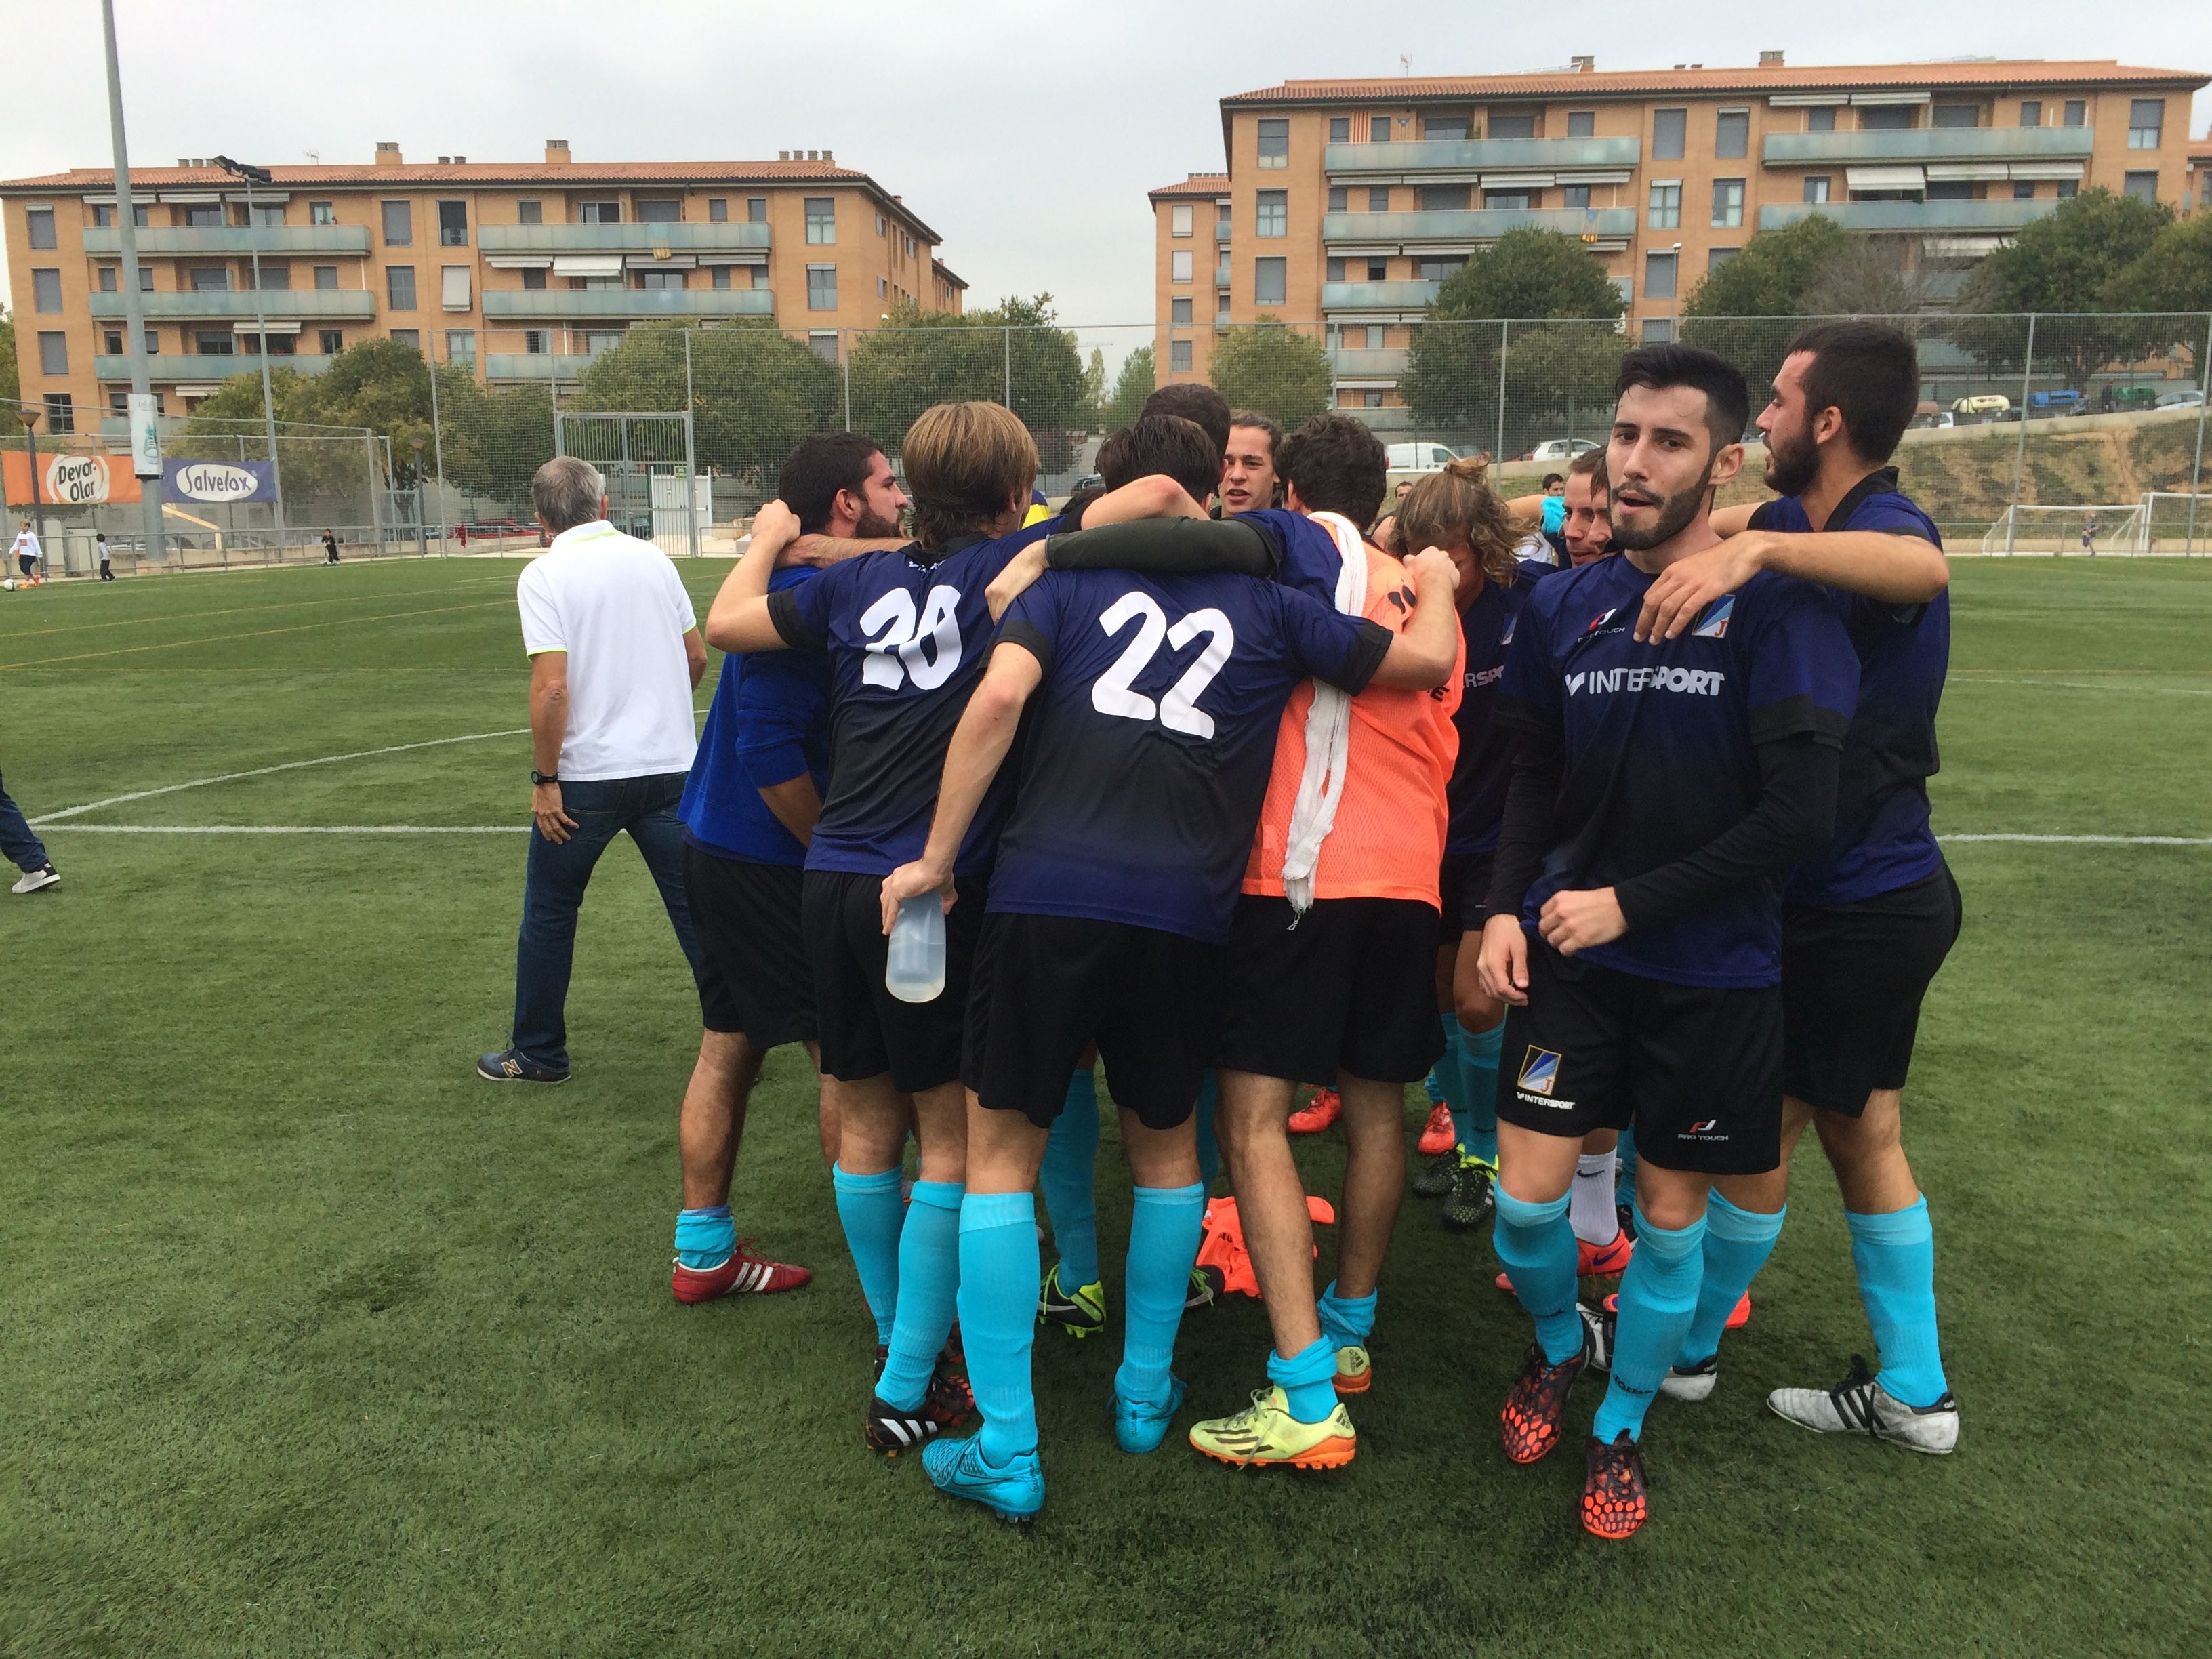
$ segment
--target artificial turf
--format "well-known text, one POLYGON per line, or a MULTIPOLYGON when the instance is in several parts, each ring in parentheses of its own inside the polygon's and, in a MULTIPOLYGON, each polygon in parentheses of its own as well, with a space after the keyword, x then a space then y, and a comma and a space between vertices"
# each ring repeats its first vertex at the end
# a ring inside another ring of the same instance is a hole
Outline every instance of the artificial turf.
MULTIPOLYGON (((1409 1199, 1387 1273, 1358 1462, 1330 1476, 1228 1470, 1170 1442, 1144 1461, 1115 1450, 1106 1404, 1117 1343, 1041 1336, 1036 1362, 1049 1504, 1027 1535, 935 1495, 915 1460, 876 1461, 859 1443, 871 1339, 817 1148, 803 1054, 780 1051, 756 1100, 733 1196, 741 1231, 817 1274, 799 1294, 681 1308, 665 1288, 677 1181, 673 1120, 698 1030, 690 984, 641 863, 618 843, 586 902, 569 1010, 575 1079, 558 1091, 493 1087, 471 1066, 504 1035, 522 880, 520 835, 98 834, 90 825, 519 825, 526 817, 527 738, 515 734, 362 757, 121 802, 45 829, 64 884, 0 910, 0 1652, 13 1654, 1979 1654, 2185 1653, 2212 1642, 2203 1501, 2212 846, 1954 842, 1966 931, 1930 996, 1908 1102, 1908 1143, 1935 1213, 1946 1357, 1966 1420, 1952 1459, 1809 1436, 1765 1410, 1769 1388, 1832 1382, 1868 1344, 1833 1186, 1808 1141, 1787 1229, 1710 1403, 1652 1413, 1653 1521, 1625 1547, 1579 1533, 1576 1443, 1530 1470, 1502 1457, 1495 1416, 1528 1328, 1497 1291, 1487 1232, 1454 1237, 1409 1199)), ((0 596, 0 774, 32 816, 230 772, 522 726, 525 678, 507 563, 414 562, 49 587, 0 596)), ((1936 795, 1942 831, 2212 836, 2212 564, 1963 561, 1954 578, 1956 640, 1936 795)), ((1262 1381, 1263 1310, 1239 1297, 1187 1321, 1178 1360, 1195 1416, 1229 1411, 1262 1381)), ((1110 1119, 1099 1164, 1103 1252, 1114 1320, 1128 1193, 1110 1119)), ((1333 1192, 1342 1142, 1332 1133, 1300 1146, 1313 1188, 1333 1192)), ((701 605, 726 566, 684 567, 701 605)))

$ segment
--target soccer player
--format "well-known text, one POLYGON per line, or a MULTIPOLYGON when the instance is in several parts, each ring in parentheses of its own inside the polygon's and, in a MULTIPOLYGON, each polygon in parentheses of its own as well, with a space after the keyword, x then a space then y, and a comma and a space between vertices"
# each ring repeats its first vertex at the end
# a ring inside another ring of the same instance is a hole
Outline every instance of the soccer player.
POLYGON ((33 832, 21 809, 6 793, 3 782, 0 782, 0 854, 16 865, 21 874, 9 890, 15 895, 27 895, 54 887, 61 880, 41 840, 33 832))
MULTIPOLYGON (((678 1119, 684 1190, 672 1284, 677 1300, 696 1304, 736 1291, 773 1292, 798 1288, 811 1277, 805 1268, 766 1261, 739 1244, 729 1203, 731 1179, 750 1094, 769 1049, 802 1042, 819 1069, 811 978, 801 927, 802 869, 830 772, 829 685, 822 659, 811 653, 769 653, 726 658, 682 800, 684 880, 701 952, 702 1044, 678 1119)), ((769 513, 786 514, 799 531, 850 537, 894 536, 907 503, 878 446, 860 434, 826 433, 802 441, 785 463, 769 513)), ((825 1156, 835 1165, 838 1082, 821 1079, 820 1129, 825 1156)), ((770 592, 794 588, 816 574, 802 567, 776 573, 770 592)))
POLYGON ((1785 1085, 1782 1163, 1771 1176, 1723 1187, 1709 1221, 1698 1316, 1664 1386, 1668 1394, 1701 1399, 1712 1389, 1719 1334, 1712 1304, 1756 1274, 1782 1227, 1790 1152, 1810 1121, 1841 1188, 1860 1292, 1881 1358, 1875 1374, 1858 1363, 1834 1389, 1777 1389, 1769 1402, 1778 1413, 1819 1431, 1868 1434, 1928 1453, 1955 1447, 1960 1415, 1939 1356, 1929 1211, 1900 1144, 1901 1100, 1924 994, 1960 928, 1960 896, 1930 828, 1926 780, 1938 766, 1935 723, 1948 658, 1948 570, 1936 525, 1899 489, 1889 459, 1914 412, 1920 379, 1912 341, 1886 325, 1856 320, 1815 325, 1792 341, 1759 423, 1767 438, 1767 483, 1780 497, 1748 513, 1745 532, 1674 566, 1648 592, 1638 628, 1663 636, 1764 569, 1815 581, 1849 630, 1862 667, 1856 713, 1845 735, 1834 835, 1824 849, 1791 871, 1783 893, 1783 1012, 1785 1085))
POLYGON ((1639 1157, 1635 1250, 1621 1282, 1608 1387, 1587 1446, 1582 1524, 1604 1538, 1629 1536, 1649 1513, 1639 1439, 1644 1414, 1697 1310, 1708 1193, 1715 1176, 1764 1173, 1778 1164, 1782 1109, 1779 873, 1826 843, 1832 822, 1839 750, 1856 692, 1857 663, 1842 625, 1812 586, 1765 573, 1698 615, 1681 635, 1642 643, 1632 633, 1638 608, 1658 573, 1718 539, 1709 521, 1712 493, 1740 469, 1748 398, 1741 374, 1711 351, 1671 343, 1633 349, 1623 358, 1607 459, 1615 535, 1625 554, 1543 581, 1530 596, 1506 657, 1498 715, 1520 730, 1479 964, 1485 990, 1510 1004, 1498 1097, 1500 1172, 1494 1245, 1537 1329, 1502 1413, 1504 1449, 1515 1462, 1535 1462, 1559 1442, 1570 1389, 1592 1356, 1596 1322, 1576 1304, 1577 1243, 1565 1213, 1583 1137, 1592 1128, 1635 1127, 1639 1157))
POLYGON ((1235 514, 1274 507, 1279 491, 1276 462, 1284 435, 1279 424, 1267 416, 1249 411, 1235 411, 1232 416, 1219 492, 1221 509, 1224 514, 1235 514))
MULTIPOLYGON (((1018 1521, 1036 1515, 1045 1498, 1030 1370, 1038 1256, 1031 1188, 1075 1058, 1095 1040, 1122 1115, 1122 1136, 1136 1188, 1127 1277, 1124 1356, 1115 1376, 1114 1407, 1118 1443, 1133 1454, 1156 1449, 1184 1394, 1170 1363, 1204 1209, 1191 1113, 1216 1032, 1224 952, 1281 713, 1294 688, 1315 673, 1352 693, 1376 680, 1411 689, 1443 682, 1455 656, 1449 562, 1435 556, 1413 562, 1417 597, 1401 609, 1401 633, 1347 616, 1272 582, 1237 575, 1151 577, 1119 570, 1052 571, 1016 599, 951 745, 926 849, 882 884, 880 925, 888 932, 902 898, 941 891, 953 917, 979 897, 957 887, 957 859, 996 786, 1025 708, 1031 710, 1017 799, 999 848, 970 994, 967 1047, 969 1191, 960 1218, 959 1309, 963 1343, 984 1425, 975 1437, 926 1447, 924 1464, 939 1488, 1018 1521)), ((1200 502, 1219 483, 1219 451, 1194 422, 1147 416, 1131 430, 1139 465, 1167 471, 1200 502)))
POLYGON ((1224 397, 1209 385, 1195 382, 1176 382, 1157 388, 1140 408, 1140 416, 1168 415, 1191 420, 1204 431, 1218 453, 1226 453, 1235 417, 1224 397))
POLYGON ((1565 509, 1561 535, 1571 565, 1587 564, 1613 550, 1604 449, 1588 451, 1571 461, 1562 498, 1565 509))
POLYGON ((22 580, 27 585, 39 585, 38 568, 43 556, 39 538, 33 529, 32 521, 27 518, 22 520, 13 546, 22 580))
MULTIPOLYGON (((1302 685, 1284 710, 1263 811, 1230 935, 1223 1006, 1218 1127, 1249 1249, 1275 1339, 1264 1388, 1245 1411, 1194 1425, 1189 1438, 1199 1451, 1230 1462, 1334 1466, 1354 1456, 1357 1435, 1339 1399, 1371 1386, 1367 1341, 1376 1316, 1378 1277, 1404 1185, 1403 1097, 1441 1056, 1442 1036, 1432 1015, 1441 866, 1463 653, 1455 618, 1451 679, 1435 695, 1388 683, 1356 695, 1302 685), (1341 1098, 1347 1145, 1336 1278, 1316 1300, 1308 1199, 1286 1134, 1299 1080, 1333 1084, 1341 1098)), ((1285 549, 1280 581, 1388 628, 1405 623, 1406 566, 1362 538, 1387 489, 1387 453, 1367 427, 1347 416, 1313 416, 1283 444, 1282 473, 1287 507, 1245 515, 1239 522, 1264 524, 1285 549)))

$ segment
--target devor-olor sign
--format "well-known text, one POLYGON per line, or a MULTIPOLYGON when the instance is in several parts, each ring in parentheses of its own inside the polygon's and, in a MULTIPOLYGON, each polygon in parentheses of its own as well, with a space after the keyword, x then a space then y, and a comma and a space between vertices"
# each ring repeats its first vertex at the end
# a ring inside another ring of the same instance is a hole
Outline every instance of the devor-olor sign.
MULTIPOLYGON (((137 481, 126 458, 64 453, 41 453, 38 458, 36 496, 40 506, 61 507, 88 506, 110 502, 134 502, 142 500, 137 481)), ((5 498, 9 506, 23 507, 33 504, 33 476, 29 455, 22 451, 11 449, 0 458, 0 471, 3 471, 5 498)))
POLYGON ((161 489, 165 499, 211 504, 274 500, 273 465, 266 462, 193 461, 169 459, 164 461, 161 489))

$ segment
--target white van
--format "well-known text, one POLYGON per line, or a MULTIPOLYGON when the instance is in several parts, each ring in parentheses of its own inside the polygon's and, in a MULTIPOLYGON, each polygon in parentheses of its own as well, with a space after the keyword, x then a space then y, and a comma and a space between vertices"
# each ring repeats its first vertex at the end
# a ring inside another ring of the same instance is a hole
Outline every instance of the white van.
POLYGON ((1449 462, 1459 458, 1458 452, 1442 443, 1425 441, 1390 443, 1387 446, 1388 465, 1391 471, 1430 472, 1442 471, 1449 462))

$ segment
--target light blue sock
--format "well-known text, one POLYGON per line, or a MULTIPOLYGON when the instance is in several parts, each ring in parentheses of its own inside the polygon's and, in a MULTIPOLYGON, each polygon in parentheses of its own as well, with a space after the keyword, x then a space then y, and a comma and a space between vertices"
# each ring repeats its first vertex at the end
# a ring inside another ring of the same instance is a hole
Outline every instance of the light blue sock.
POLYGON ((1060 1113, 1052 1125, 1040 1171, 1040 1184, 1058 1254, 1061 1290, 1069 1291, 1099 1281, 1094 1170, 1101 1136, 1095 1072, 1085 1070, 1073 1074, 1060 1113))
POLYGON ((1196 1183, 1176 1188, 1133 1188, 1130 1241, 1125 1270, 1125 1354, 1115 1376, 1115 1394, 1122 1401, 1159 1407, 1167 1405, 1170 1392, 1170 1374, 1176 1338, 1200 1237, 1206 1199, 1204 1185, 1196 1183))
POLYGON ((1452 1115, 1455 1143, 1458 1139, 1467 1091, 1464 1057, 1461 1044, 1462 1032, 1455 1014, 1445 1013, 1438 1015, 1444 1042, 1444 1051, 1430 1075, 1452 1115))
POLYGON ((715 1207, 680 1210, 676 1224, 675 1247, 678 1257, 684 1267, 696 1271, 707 1271, 726 1263, 735 1249, 735 1228, 731 1209, 726 1204, 715 1207))
POLYGON ((1701 1284, 1695 1313, 1677 1364, 1686 1366, 1701 1364, 1716 1354, 1729 1317, 1772 1251, 1784 1224, 1787 1209, 1769 1215, 1740 1209, 1715 1190, 1709 1196, 1701 1284))
POLYGON ((1303 1423, 1317 1423, 1328 1418, 1338 1404, 1334 1382, 1336 1369, 1334 1349, 1325 1335, 1286 1360, 1270 1350, 1266 1370, 1270 1381, 1283 1389, 1291 1416, 1303 1423))
POLYGON ((1496 1101, 1504 1024, 1502 1019, 1497 1027, 1486 1033, 1462 1033, 1460 1044, 1468 1097, 1465 1106, 1455 1100, 1455 1125, 1464 1152, 1495 1164, 1498 1158, 1496 1101))
MULTIPOLYGON (((1438 1074, 1447 1061, 1441 1059, 1424 1079, 1424 1090, 1432 1107, 1444 1103, 1449 1097, 1438 1074)), ((1447 1029, 1447 1057, 1451 1053, 1449 1045, 1450 1034, 1447 1029)), ((1449 1022, 1451 1016, 1443 1016, 1449 1022)))
POLYGON ((1219 1169, 1220 1156, 1214 1127, 1218 1087, 1215 1071, 1210 1067, 1205 1072, 1195 1104, 1194 1119, 1201 1188, 1210 1195, 1219 1169))
POLYGON ((1567 1218, 1570 1199, 1565 1195, 1547 1203, 1529 1203, 1514 1198, 1500 1187, 1495 1189, 1494 1248, 1522 1307, 1531 1314, 1548 1361, 1557 1365, 1574 1358, 1583 1348, 1584 1331, 1577 1307, 1577 1243, 1567 1218))
POLYGON ((899 1293, 889 1357, 875 1392, 894 1409, 909 1410, 920 1405, 953 1323, 959 1270, 958 1228, 964 1188, 961 1183, 919 1181, 914 1186, 899 1247, 899 1293))
POLYGON ((896 1168, 875 1175, 854 1176, 840 1166, 832 1169, 836 1206, 870 1311, 875 1319, 878 1344, 890 1344, 898 1299, 900 1237, 905 1213, 901 1197, 902 1170, 896 1168))
POLYGON ((1703 1267, 1704 1217, 1680 1230, 1659 1230, 1649 1222, 1638 1206, 1635 1212, 1636 1246, 1620 1286, 1608 1387, 1596 1414, 1592 1432, 1608 1445, 1624 1431, 1638 1439, 1648 1408, 1670 1365, 1680 1354, 1697 1305, 1703 1267))
POLYGON ((969 1377, 983 1422, 977 1437, 984 1462, 1003 1468, 1015 1457, 1036 1450, 1037 1437, 1031 1370, 1036 1296, 1041 1270, 1032 1194, 1024 1192, 969 1196, 962 1206, 958 1225, 959 1286, 957 1302, 969 1377))
POLYGON ((1932 1228, 1923 1195, 1905 1210, 1880 1214, 1844 1213, 1852 1238, 1852 1256, 1861 1295, 1876 1343, 1881 1366, 1876 1380, 1890 1395, 1908 1405, 1922 1407, 1935 1405, 1949 1389, 1940 1357, 1933 1278, 1934 1256, 1932 1228))
POLYGON ((1367 1343, 1376 1320, 1379 1291, 1370 1292, 1363 1298, 1353 1299, 1339 1297, 1335 1280, 1332 1280, 1317 1301, 1316 1309, 1324 1337, 1334 1349, 1367 1343))

